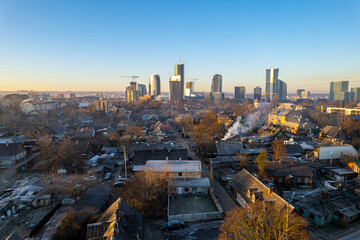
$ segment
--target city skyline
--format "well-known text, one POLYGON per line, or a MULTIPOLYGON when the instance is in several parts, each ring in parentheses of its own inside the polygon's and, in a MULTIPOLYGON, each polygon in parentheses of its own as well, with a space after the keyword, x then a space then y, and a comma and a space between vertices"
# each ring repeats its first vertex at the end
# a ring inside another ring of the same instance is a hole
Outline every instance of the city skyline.
MULTIPOLYGON (((245 86, 248 90, 259 86, 265 90, 264 68, 275 67, 281 69, 281 79, 287 83, 289 93, 295 93, 298 88, 309 88, 314 93, 328 93, 328 88, 322 87, 336 81, 350 81, 350 88, 359 86, 360 80, 359 60, 360 50, 360 30, 359 16, 360 4, 354 1, 325 1, 309 2, 297 1, 289 3, 282 1, 274 3, 259 1, 255 3, 235 2, 226 5, 215 2, 195 2, 186 1, 180 6, 170 2, 116 2, 98 3, 89 1, 69 2, 71 1, 53 2, 1 1, 0 6, 0 29, 3 35, 0 39, 0 68, 1 90, 6 91, 26 89, 33 89, 37 91, 111 91, 115 90, 122 91, 128 84, 128 80, 120 78, 124 75, 139 75, 138 83, 147 84, 150 75, 157 74, 163 79, 168 79, 173 73, 173 66, 181 61, 186 64, 185 82, 189 78, 197 78, 196 91, 210 91, 212 76, 217 73, 223 76, 223 92, 233 92, 234 86, 245 86), (182 20, 167 18, 170 10, 175 14, 183 13, 182 20), (182 34, 174 38, 171 33, 174 27, 182 29, 182 34), (210 13, 215 11, 220 18, 214 18, 210 13), (278 16, 273 19, 274 10, 278 16)), ((169 89, 168 81, 161 81, 161 89, 169 89)))

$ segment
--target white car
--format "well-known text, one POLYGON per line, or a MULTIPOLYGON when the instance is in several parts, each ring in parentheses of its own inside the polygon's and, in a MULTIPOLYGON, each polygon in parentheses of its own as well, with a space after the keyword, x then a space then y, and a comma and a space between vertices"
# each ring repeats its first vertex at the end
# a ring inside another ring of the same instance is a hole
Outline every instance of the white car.
POLYGON ((120 175, 119 174, 118 181, 127 181, 127 178, 125 178, 120 175))
POLYGON ((97 177, 95 176, 91 176, 84 178, 84 180, 88 181, 92 181, 97 180, 97 177))

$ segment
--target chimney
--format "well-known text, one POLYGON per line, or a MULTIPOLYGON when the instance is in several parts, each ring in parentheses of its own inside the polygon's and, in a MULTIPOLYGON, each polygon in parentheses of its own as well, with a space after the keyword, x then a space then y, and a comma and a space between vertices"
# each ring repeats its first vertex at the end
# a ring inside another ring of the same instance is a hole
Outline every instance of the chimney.
POLYGON ((321 199, 320 200, 321 204, 326 204, 328 199, 328 193, 325 191, 324 190, 321 194, 321 199))

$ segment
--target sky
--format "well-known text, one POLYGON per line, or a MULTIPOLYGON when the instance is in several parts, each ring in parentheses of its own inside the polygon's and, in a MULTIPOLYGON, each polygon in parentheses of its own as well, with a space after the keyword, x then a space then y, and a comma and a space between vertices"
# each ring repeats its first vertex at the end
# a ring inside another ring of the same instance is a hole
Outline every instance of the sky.
POLYGON ((168 91, 168 80, 174 72, 174 65, 182 61, 185 65, 185 79, 198 78, 195 91, 210 91, 212 75, 223 74, 223 91, 234 92, 234 86, 245 86, 248 93, 252 93, 255 86, 265 87, 265 68, 279 67, 279 78, 288 84, 288 93, 293 93, 300 87, 315 93, 329 93, 330 81, 349 80, 351 87, 360 87, 360 0, 286 0, 218 1, 184 0, 142 1, 138 0, 120 1, 79 0, 75 1, 29 0, 0 0, 0 91, 20 90, 51 91, 124 91, 130 80, 121 76, 139 75, 138 83, 148 84, 149 75, 160 74, 162 91, 168 91))

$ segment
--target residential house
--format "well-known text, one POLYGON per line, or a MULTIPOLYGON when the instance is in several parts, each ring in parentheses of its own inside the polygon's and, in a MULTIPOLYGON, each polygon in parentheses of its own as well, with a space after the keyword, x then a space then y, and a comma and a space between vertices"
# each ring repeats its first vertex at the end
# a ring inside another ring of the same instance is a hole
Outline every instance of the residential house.
POLYGON ((355 194, 346 192, 342 190, 331 191, 315 192, 299 200, 294 202, 293 204, 298 213, 302 215, 309 220, 309 221, 317 226, 323 226, 333 222, 337 223, 341 225, 346 225, 351 222, 357 219, 360 212, 358 208, 359 197, 355 194))
POLYGON ((88 224, 87 229, 86 239, 89 240, 109 239, 114 240, 128 240, 143 239, 144 237, 143 222, 142 215, 136 210, 119 197, 104 213, 96 223, 88 224))
POLYGON ((16 161, 20 160, 26 157, 26 151, 24 147, 23 147, 21 143, 2 143, 4 144, 0 144, 0 166, 7 166, 12 165, 16 163, 16 161))
POLYGON ((313 178, 314 174, 309 164, 307 163, 301 163, 281 162, 283 163, 275 162, 266 162, 266 174, 270 182, 276 183, 278 187, 279 186, 292 187, 297 187, 301 185, 311 185, 313 178))
POLYGON ((239 153, 239 151, 243 150, 244 148, 242 142, 236 141, 227 141, 225 142, 217 142, 216 145, 218 156, 233 156, 239 153))
POLYGON ((210 186, 210 182, 208 177, 201 178, 202 168, 201 161, 195 160, 150 160, 146 162, 146 165, 133 165, 133 171, 144 171, 152 173, 167 173, 170 180, 169 183, 169 191, 175 194, 204 193, 208 193, 210 186))
POLYGON ((345 138, 345 134, 343 130, 339 127, 331 126, 326 126, 326 127, 322 129, 319 135, 320 138, 327 138, 331 140, 337 141, 345 138))
POLYGON ((313 153, 316 158, 320 160, 340 159, 341 158, 348 156, 349 157, 358 157, 358 153, 355 148, 351 145, 342 145, 338 146, 322 146, 314 150, 313 153))
POLYGON ((344 182, 352 180, 358 176, 358 173, 353 170, 348 166, 346 164, 346 166, 338 168, 325 168, 325 170, 329 176, 333 178, 338 182, 344 182))
POLYGON ((135 148, 133 156, 132 161, 134 165, 145 165, 148 160, 164 160, 168 159, 169 160, 188 159, 188 153, 187 149, 172 149, 165 148, 161 149, 143 149, 145 150, 139 149, 140 150, 136 149, 135 148))
POLYGON ((275 207, 280 210, 288 210, 290 214, 294 207, 289 204, 272 190, 272 189, 264 185, 261 181, 244 169, 242 169, 232 180, 230 183, 230 190, 232 194, 233 194, 235 198, 237 203, 241 205, 242 207, 246 207, 248 204, 253 203, 257 201, 261 201, 270 203, 274 204, 275 207))

